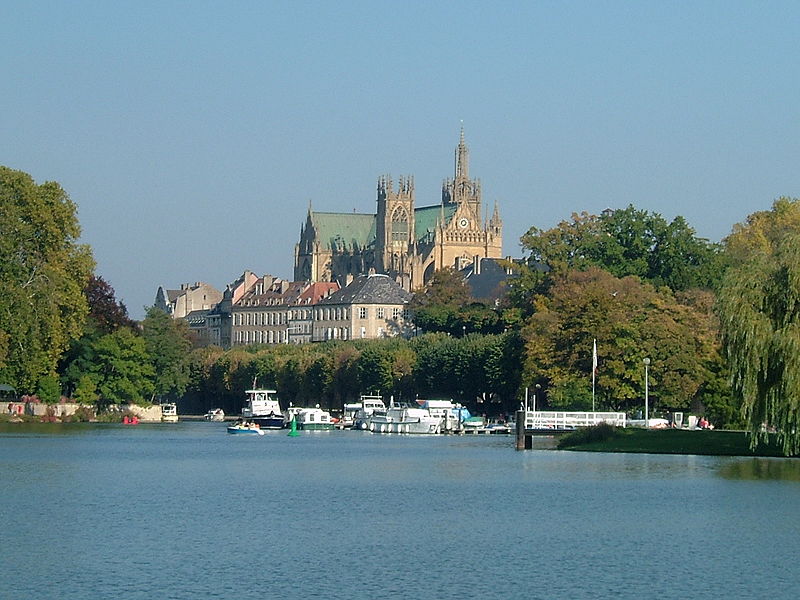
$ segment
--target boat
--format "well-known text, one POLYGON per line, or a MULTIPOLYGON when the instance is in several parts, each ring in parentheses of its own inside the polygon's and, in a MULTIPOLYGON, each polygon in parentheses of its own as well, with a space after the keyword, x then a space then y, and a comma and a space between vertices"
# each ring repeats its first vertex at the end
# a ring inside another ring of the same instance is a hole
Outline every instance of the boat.
POLYGON ((282 412, 278 400, 274 395, 277 390, 261 389, 246 390, 247 398, 246 404, 242 411, 242 418, 247 421, 257 424, 262 429, 282 429, 286 422, 286 418, 282 412))
POLYGON ((418 399, 417 402, 421 408, 426 409, 433 416, 439 418, 441 425, 441 432, 457 432, 462 430, 464 421, 471 417, 469 410, 465 407, 459 404, 455 404, 450 400, 426 400, 418 399))
POLYGON ((217 408, 208 411, 204 416, 205 421, 221 422, 224 421, 225 414, 222 408, 217 408))
POLYGON ((353 422, 352 429, 367 430, 369 427, 369 422, 371 418, 376 411, 385 415, 386 407, 381 397, 377 396, 362 395, 360 399, 360 407, 356 412, 353 418, 353 422))
POLYGON ((176 422, 180 419, 178 419, 177 407, 175 403, 161 403, 162 417, 162 422, 176 422))
POLYGON ((354 426, 358 413, 362 407, 362 402, 357 403, 346 403, 344 404, 342 416, 337 425, 339 429, 351 428, 354 426))
POLYGON ((299 430, 313 431, 316 430, 330 430, 334 429, 334 424, 328 411, 322 410, 318 405, 313 408, 303 408, 298 411, 296 415, 296 423, 299 430))
POLYGON ((477 416, 472 416, 463 421, 462 425, 465 432, 474 432, 485 428, 485 421, 483 417, 477 416))
POLYGON ((237 434, 241 435, 245 434, 250 435, 265 435, 265 432, 257 424, 246 422, 241 422, 227 427, 227 433, 232 434, 237 434))
POLYGON ((442 423, 440 418, 431 414, 428 409, 399 405, 393 405, 384 411, 375 411, 370 418, 368 427, 369 431, 379 433, 437 434, 441 432, 442 423))

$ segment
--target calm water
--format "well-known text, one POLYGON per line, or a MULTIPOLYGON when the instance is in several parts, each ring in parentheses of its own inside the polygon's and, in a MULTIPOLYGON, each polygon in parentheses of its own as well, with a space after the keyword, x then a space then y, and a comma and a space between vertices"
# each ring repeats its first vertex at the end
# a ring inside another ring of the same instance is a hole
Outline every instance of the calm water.
POLYGON ((253 598, 796 598, 800 592, 800 468, 797 461, 679 456, 582 454, 540 450, 516 452, 511 437, 402 437, 353 432, 307 433, 293 439, 278 431, 263 437, 228 436, 222 424, 185 422, 150 426, 79 425, 0 428, 0 598, 248 599, 253 598))

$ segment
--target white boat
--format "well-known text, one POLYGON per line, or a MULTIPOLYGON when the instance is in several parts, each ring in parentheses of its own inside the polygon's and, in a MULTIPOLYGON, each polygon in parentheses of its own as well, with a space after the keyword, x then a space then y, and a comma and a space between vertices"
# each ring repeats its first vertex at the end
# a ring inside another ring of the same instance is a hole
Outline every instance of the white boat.
POLYGON ((334 429, 334 424, 328 411, 322 410, 318 405, 313 408, 303 408, 298 411, 296 415, 296 423, 299 430, 313 431, 316 430, 330 430, 334 429))
POLYGON ((375 411, 369 421, 369 431, 378 433, 437 434, 441 432, 441 418, 431 415, 427 409, 393 405, 384 411, 375 411))
POLYGON ((161 403, 162 417, 162 422, 176 422, 180 419, 178 419, 177 407, 175 403, 161 403))
POLYGON ((220 422, 224 421, 225 414, 222 408, 219 408, 210 410, 203 416, 206 421, 220 422))
POLYGON ((277 390, 262 389, 246 390, 247 400, 242 412, 242 417, 245 421, 249 421, 258 425, 263 429, 282 429, 286 421, 285 417, 281 410, 278 399, 274 396, 277 390))
POLYGON ((421 408, 428 410, 431 415, 440 419, 442 432, 455 432, 463 430, 463 422, 470 418, 470 412, 466 408, 459 404, 455 404, 450 400, 416 400, 421 408))
POLYGON ((377 396, 361 395, 359 408, 353 418, 353 429, 368 430, 370 419, 376 411, 380 413, 385 413, 386 407, 381 397, 377 396))
POLYGON ((354 426, 358 413, 362 407, 362 402, 357 403, 346 403, 344 404, 342 417, 337 426, 341 429, 350 428, 354 426))

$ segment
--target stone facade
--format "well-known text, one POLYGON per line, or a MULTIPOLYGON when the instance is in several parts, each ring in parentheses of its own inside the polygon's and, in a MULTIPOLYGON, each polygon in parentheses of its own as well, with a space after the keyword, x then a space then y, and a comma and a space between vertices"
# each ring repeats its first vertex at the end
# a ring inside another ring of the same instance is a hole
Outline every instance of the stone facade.
POLYGON ((319 284, 311 284, 307 282, 291 282, 267 275, 255 280, 238 301, 232 304, 231 316, 232 320, 231 345, 302 343, 311 341, 312 306, 322 298, 340 289, 337 283, 319 284))
POLYGON ((168 290, 162 286, 158 288, 155 301, 155 306, 166 312, 175 318, 185 318, 194 311, 206 311, 211 309, 222 300, 222 293, 209 284, 202 282, 198 282, 192 285, 188 284, 182 284, 179 290, 168 290))
POLYGON ((414 177, 401 177, 396 190, 390 176, 381 176, 377 183, 377 214, 359 214, 314 212, 310 206, 295 249, 294 280, 335 281, 344 286, 352 276, 371 273, 387 274, 408 291, 419 288, 430 279, 434 271, 446 267, 462 268, 473 261, 475 257, 500 258, 502 254, 502 223, 496 203, 492 216, 485 220, 483 213, 480 181, 469 177, 469 153, 462 128, 459 144, 456 149, 454 177, 443 182, 440 205, 416 207, 414 177))
POLYGON ((344 288, 319 302, 313 309, 313 328, 312 341, 318 342, 333 339, 373 339, 401 335, 408 336, 413 332, 408 309, 411 294, 403 289, 398 283, 385 274, 361 275, 344 288))

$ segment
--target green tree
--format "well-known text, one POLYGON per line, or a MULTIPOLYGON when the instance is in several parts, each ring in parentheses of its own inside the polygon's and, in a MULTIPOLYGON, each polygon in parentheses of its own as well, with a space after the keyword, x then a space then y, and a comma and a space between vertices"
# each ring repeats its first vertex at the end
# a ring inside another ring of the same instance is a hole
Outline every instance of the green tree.
POLYGON ((595 267, 584 271, 571 271, 555 281, 550 297, 537 299, 537 309, 524 331, 526 342, 526 370, 525 385, 542 384, 548 401, 555 406, 591 407, 591 379, 594 338, 598 342, 599 367, 596 383, 597 406, 617 409, 640 405, 644 388, 642 359, 651 358, 650 381, 652 399, 663 408, 687 409, 698 396, 709 376, 709 366, 717 354, 715 323, 705 314, 688 305, 680 303, 667 288, 656 289, 634 277, 617 278, 595 267))
POLYGON ((750 441, 754 446, 767 437, 769 429, 775 429, 786 455, 800 454, 800 199, 779 198, 770 210, 751 214, 744 224, 737 225, 725 242, 731 262, 720 292, 719 305, 724 347, 732 375, 732 391, 742 404, 743 415, 753 435, 750 441))
POLYGON ((521 239, 523 247, 529 251, 528 263, 532 266, 545 266, 553 276, 562 275, 571 269, 584 270, 592 266, 600 267, 618 277, 633 275, 659 286, 665 285, 676 291, 696 287, 717 288, 723 271, 723 264, 718 246, 698 237, 682 216, 668 223, 661 215, 629 207, 623 209, 603 211, 599 216, 586 213, 573 214, 571 221, 563 221, 550 230, 530 229, 521 239))
POLYGON ((40 378, 36 394, 42 402, 49 404, 55 404, 60 400, 61 394, 58 378, 57 377, 50 375, 40 378))
POLYGON ((41 377, 55 374, 58 361, 70 342, 80 336, 88 310, 84 289, 94 266, 89 246, 77 244, 80 229, 76 214, 76 207, 62 188, 55 181, 37 185, 28 174, 0 166, 0 291, 0 343, 0 350, 5 349, 0 365, 0 380, 10 382, 19 390, 33 391, 41 377))
POLYGON ((187 324, 183 320, 175 319, 160 309, 152 307, 147 310, 145 319, 142 323, 142 332, 155 374, 155 394, 162 399, 178 399, 183 395, 189 385, 189 373, 188 362, 191 345, 187 324))
POLYGON ((155 373, 146 350, 144 339, 125 327, 101 337, 94 346, 93 359, 82 367, 82 373, 90 376, 97 384, 101 405, 127 403, 144 404, 148 402, 153 391, 155 373))
POLYGON ((94 405, 98 400, 97 385, 91 375, 86 374, 81 376, 78 382, 73 396, 74 401, 80 404, 94 405))

